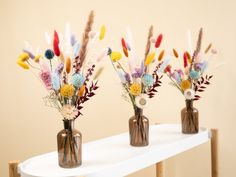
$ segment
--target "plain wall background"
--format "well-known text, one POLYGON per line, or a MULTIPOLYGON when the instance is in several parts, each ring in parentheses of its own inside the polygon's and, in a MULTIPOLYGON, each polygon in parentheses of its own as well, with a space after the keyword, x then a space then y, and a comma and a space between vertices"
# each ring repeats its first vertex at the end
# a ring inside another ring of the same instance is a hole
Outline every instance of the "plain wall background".
MULTIPOLYGON (((98 48, 109 46, 120 50, 120 39, 125 33, 125 29, 128 25, 133 33, 137 54, 141 58, 144 54, 148 28, 153 23, 155 35, 161 32, 164 34, 163 47, 170 49, 174 47, 181 49, 187 48, 187 42, 186 33, 187 29, 191 29, 195 45, 197 34, 200 27, 204 27, 203 46, 206 46, 209 42, 213 43, 218 52, 211 64, 208 72, 214 75, 211 86, 202 94, 203 98, 194 105, 200 110, 200 124, 206 128, 219 128, 219 168, 221 177, 235 177, 236 149, 235 136, 236 114, 235 104, 236 96, 235 92, 236 80, 235 62, 236 58, 236 26, 235 22, 236 12, 236 0, 195 0, 190 1, 184 0, 173 1, 169 0, 164 1, 156 0, 128 0, 124 1, 104 0, 93 1, 89 0, 51 0, 23 0, 19 1, 7 0, 0 0, 0 48, 1 52, 0 75, 1 92, 0 105, 0 176, 8 176, 8 168, 7 164, 9 160, 17 159, 24 160, 38 154, 56 150, 56 134, 62 127, 61 115, 55 110, 44 106, 42 98, 46 93, 40 82, 29 72, 23 70, 16 65, 16 60, 24 45, 23 41, 27 40, 35 47, 40 46, 45 47, 44 32, 49 30, 52 34, 54 29, 64 33, 64 25, 68 21, 72 24, 72 30, 81 38, 89 10, 95 9, 95 18, 94 29, 99 29, 102 24, 107 25, 107 33, 105 39, 98 48), (214 70, 214 66, 223 62, 227 63, 223 66, 214 70)), ((83 111, 84 116, 77 121, 76 128, 81 131, 85 142, 127 131, 128 126, 127 121, 133 113, 132 107, 121 98, 121 87, 119 81, 108 60, 104 61, 106 68, 99 82, 100 88, 92 101, 87 102, 83 111)), ((210 177, 210 156, 209 143, 165 161, 165 171, 166 177, 210 177)), ((166 123, 180 123, 180 111, 184 104, 184 98, 178 91, 167 84, 169 80, 163 79, 164 84, 159 90, 158 96, 151 100, 151 104, 144 112, 152 124, 157 122, 166 123)), ((155 167, 150 167, 146 169, 129 176, 131 177, 154 177, 155 167)))

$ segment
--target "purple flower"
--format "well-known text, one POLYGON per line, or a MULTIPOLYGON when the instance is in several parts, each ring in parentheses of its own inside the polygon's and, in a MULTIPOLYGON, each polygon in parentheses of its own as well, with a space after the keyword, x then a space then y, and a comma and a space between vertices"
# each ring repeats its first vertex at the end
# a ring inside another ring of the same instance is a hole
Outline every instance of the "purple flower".
POLYGON ((182 70, 180 69, 178 70, 177 71, 181 78, 182 77, 183 77, 184 74, 182 70))
POLYGON ((127 82, 131 82, 130 75, 127 73, 126 72, 124 76, 127 82))
POLYGON ((135 68, 135 73, 132 74, 132 77, 135 78, 141 78, 141 77, 143 73, 141 68, 135 68))
POLYGON ((23 52, 27 53, 31 59, 34 59, 35 57, 33 54, 33 53, 26 49, 23 49, 23 52))
POLYGON ((77 42, 75 36, 75 35, 72 34, 70 38, 70 39, 71 46, 75 46, 73 45, 77 42))
POLYGON ((65 64, 62 63, 58 64, 58 65, 55 70, 56 73, 61 74, 62 70, 63 72, 64 65, 65 64))
POLYGON ((196 71, 200 71, 202 67, 202 63, 196 63, 194 64, 194 68, 196 71))

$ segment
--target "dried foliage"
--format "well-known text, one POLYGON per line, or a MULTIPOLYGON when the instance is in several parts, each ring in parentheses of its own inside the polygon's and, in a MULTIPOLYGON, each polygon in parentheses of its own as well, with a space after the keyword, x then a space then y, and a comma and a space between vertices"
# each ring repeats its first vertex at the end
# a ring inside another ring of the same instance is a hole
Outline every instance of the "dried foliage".
MULTIPOLYGON (((200 92, 204 92, 206 88, 207 85, 210 85, 210 79, 214 76, 212 75, 208 76, 207 74, 204 78, 203 76, 199 79, 197 79, 199 80, 193 83, 195 93, 200 92)), ((195 94, 195 96, 194 100, 199 100, 201 97, 199 95, 195 94)))

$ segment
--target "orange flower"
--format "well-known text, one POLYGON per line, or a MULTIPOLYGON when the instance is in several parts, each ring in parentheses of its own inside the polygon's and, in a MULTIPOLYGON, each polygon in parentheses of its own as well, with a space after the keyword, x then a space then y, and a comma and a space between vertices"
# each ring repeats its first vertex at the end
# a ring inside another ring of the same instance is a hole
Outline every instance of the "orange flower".
POLYGON ((79 89, 78 96, 81 97, 84 95, 86 86, 84 85, 79 89))
POLYGON ((66 70, 67 74, 69 74, 71 70, 71 59, 69 58, 67 58, 66 63, 66 70))

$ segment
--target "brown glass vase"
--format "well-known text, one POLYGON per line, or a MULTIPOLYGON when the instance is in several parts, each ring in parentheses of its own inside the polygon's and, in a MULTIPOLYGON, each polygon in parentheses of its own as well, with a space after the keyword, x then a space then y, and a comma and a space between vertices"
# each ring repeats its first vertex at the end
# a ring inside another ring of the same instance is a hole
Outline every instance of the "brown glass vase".
POLYGON ((135 107, 135 115, 130 118, 129 121, 129 129, 130 141, 130 145, 133 146, 139 147, 146 146, 149 144, 149 121, 143 114, 143 110, 139 108, 135 107))
POLYGON ((186 100, 186 107, 181 110, 181 117, 182 129, 182 133, 187 134, 191 134, 198 133, 199 129, 199 113, 197 109, 193 107, 193 100, 186 100))
POLYGON ((81 153, 82 147, 82 135, 78 130, 74 129, 74 120, 63 119, 64 127, 64 129, 60 131, 57 135, 58 158, 59 166, 65 168, 72 168, 80 166, 82 163, 82 157, 81 153))

